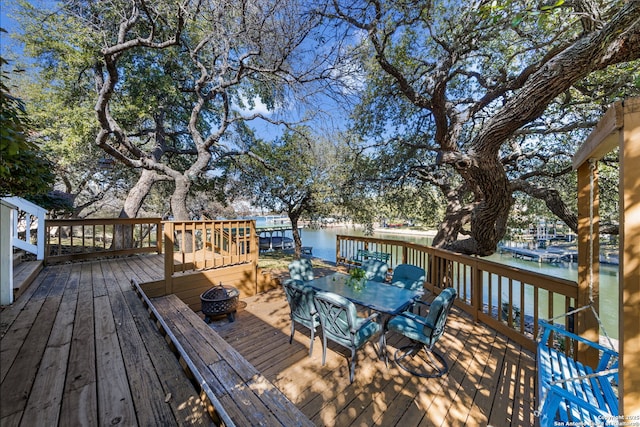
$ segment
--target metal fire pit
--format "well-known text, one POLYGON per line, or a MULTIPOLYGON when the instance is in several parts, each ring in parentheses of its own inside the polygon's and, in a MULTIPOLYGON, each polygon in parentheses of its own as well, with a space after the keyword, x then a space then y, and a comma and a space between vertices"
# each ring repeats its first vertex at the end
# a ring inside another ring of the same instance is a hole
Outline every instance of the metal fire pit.
POLYGON ((235 287, 220 285, 212 288, 200 295, 202 306, 201 310, 205 316, 205 322, 210 323, 212 317, 218 316, 226 314, 229 321, 232 322, 235 320, 235 312, 236 312, 239 300, 239 292, 235 287))

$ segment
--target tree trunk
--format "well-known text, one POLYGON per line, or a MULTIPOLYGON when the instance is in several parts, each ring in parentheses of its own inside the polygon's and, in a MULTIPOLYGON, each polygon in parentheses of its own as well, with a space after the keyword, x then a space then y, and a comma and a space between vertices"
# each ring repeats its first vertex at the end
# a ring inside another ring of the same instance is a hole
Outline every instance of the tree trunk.
POLYGON ((433 242, 434 246, 466 254, 472 254, 487 256, 494 253, 498 243, 505 235, 508 216, 513 202, 511 190, 505 171, 496 154, 491 155, 484 153, 473 156, 464 156, 459 153, 450 153, 450 161, 457 169, 466 182, 465 187, 473 190, 474 200, 463 206, 459 195, 454 193, 446 195, 449 201, 445 218, 433 242), (458 240, 458 236, 463 230, 463 226, 466 222, 470 224, 469 238, 458 240))
POLYGON ((445 213, 443 221, 439 225, 437 233, 432 242, 433 247, 442 248, 458 239, 459 234, 463 232, 463 226, 470 222, 472 209, 463 205, 461 191, 446 184, 446 188, 440 187, 445 195, 447 202, 445 213))
MULTIPOLYGON (((146 197, 155 183, 159 180, 157 173, 149 170, 143 169, 141 174, 137 182, 131 189, 128 194, 118 218, 136 218, 146 197)), ((133 226, 129 225, 118 225, 114 227, 113 242, 112 240, 111 249, 125 249, 134 247, 133 226)))
MULTIPOLYGON (((171 208, 174 220, 179 221, 186 221, 191 220, 187 206, 187 197, 189 193, 191 182, 187 177, 181 176, 175 179, 175 188, 170 200, 171 208)), ((183 236, 181 232, 176 232, 175 239, 181 249, 188 253, 193 252, 193 241, 191 232, 185 232, 183 236)))
POLYGON ((300 259, 302 251, 302 245, 300 233, 298 227, 298 223, 300 215, 295 215, 289 214, 289 218, 291 222, 292 226, 292 233, 294 244, 294 259, 300 259))

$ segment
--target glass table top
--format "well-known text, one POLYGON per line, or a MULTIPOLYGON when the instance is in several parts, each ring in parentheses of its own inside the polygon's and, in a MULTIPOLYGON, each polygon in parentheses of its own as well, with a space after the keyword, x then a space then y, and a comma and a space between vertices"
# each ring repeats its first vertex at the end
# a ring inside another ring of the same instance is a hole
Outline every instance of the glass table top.
POLYGON ((346 284, 350 276, 342 273, 337 273, 315 279, 304 283, 316 290, 331 292, 341 295, 353 302, 379 312, 393 315, 398 314, 408 307, 414 300, 420 297, 424 293, 421 291, 409 290, 384 283, 372 281, 367 281, 365 287, 360 290, 356 290, 352 287, 346 284))

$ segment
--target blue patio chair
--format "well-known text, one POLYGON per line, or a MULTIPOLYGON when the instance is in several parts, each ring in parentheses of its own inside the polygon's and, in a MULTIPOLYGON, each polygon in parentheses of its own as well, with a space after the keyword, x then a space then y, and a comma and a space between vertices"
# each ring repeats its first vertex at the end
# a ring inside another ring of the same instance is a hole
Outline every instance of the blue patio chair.
POLYGON ((361 268, 365 271, 367 279, 368 280, 379 282, 385 282, 387 273, 389 269, 388 263, 379 260, 373 259, 367 259, 363 261, 361 268))
POLYGON ((411 290, 419 290, 423 289, 426 278, 425 270, 417 266, 409 264, 400 264, 394 269, 391 283, 392 285, 411 290))
POLYGON ((354 378, 356 351, 381 332, 381 325, 374 321, 378 313, 373 314, 366 318, 358 317, 355 304, 342 296, 328 292, 317 292, 314 298, 316 309, 320 318, 323 334, 323 352, 322 365, 324 366, 326 357, 327 339, 351 350, 350 379, 351 384, 354 378))
MULTIPOLYGON (((403 335, 411 340, 411 344, 397 349, 394 355, 395 362, 404 370, 414 375, 427 378, 440 377, 448 372, 448 365, 442 356, 434 351, 434 345, 440 339, 444 332, 448 314, 457 295, 455 288, 445 288, 430 304, 420 301, 416 302, 430 306, 426 318, 410 312, 406 311, 390 320, 387 325, 387 331, 394 331, 403 335), (421 355, 424 348, 426 357, 421 355)), ((386 335, 384 341, 386 347, 386 335)))
POLYGON ((300 280, 287 279, 282 283, 290 309, 291 328, 290 345, 292 342, 295 331, 295 322, 301 324, 310 330, 310 340, 309 357, 312 355, 316 328, 320 325, 320 321, 316 311, 313 299, 314 292, 312 288, 306 285, 300 280))
POLYGON ((313 267, 310 259, 306 258, 301 259, 292 261, 288 266, 288 267, 290 273, 291 279, 305 281, 309 281, 314 279, 313 267))

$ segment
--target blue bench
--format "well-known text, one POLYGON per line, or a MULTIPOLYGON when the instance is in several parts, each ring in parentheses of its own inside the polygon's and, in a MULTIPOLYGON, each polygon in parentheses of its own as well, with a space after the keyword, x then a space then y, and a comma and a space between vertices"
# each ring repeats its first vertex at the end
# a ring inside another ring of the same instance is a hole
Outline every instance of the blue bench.
POLYGON ((618 416, 618 399, 612 383, 617 383, 618 375, 618 353, 570 332, 559 326, 540 321, 540 326, 543 332, 537 347, 538 395, 539 420, 541 427, 558 425, 558 421, 565 425, 576 423, 583 425, 599 425, 618 416), (573 339, 588 345, 598 350, 600 354, 598 366, 594 369, 573 359, 562 352, 548 346, 553 331, 556 340, 573 339))

